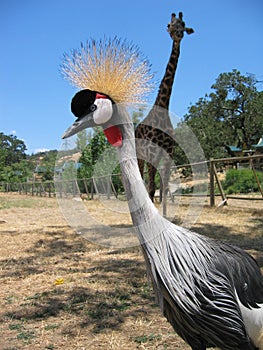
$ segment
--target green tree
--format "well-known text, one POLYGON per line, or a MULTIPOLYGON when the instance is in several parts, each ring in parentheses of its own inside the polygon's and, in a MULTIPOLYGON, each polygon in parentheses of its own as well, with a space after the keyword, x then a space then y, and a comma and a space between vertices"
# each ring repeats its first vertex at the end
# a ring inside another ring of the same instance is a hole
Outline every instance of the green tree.
POLYGON ((53 180, 55 164, 57 156, 58 151, 56 150, 49 150, 51 151, 39 152, 30 156, 29 159, 30 162, 33 166, 34 172, 39 173, 37 174, 41 176, 42 181, 51 181, 53 180))
POLYGON ((233 143, 234 139, 231 132, 229 132, 224 128, 224 124, 222 120, 214 115, 213 106, 207 97, 205 98, 200 98, 196 105, 192 106, 189 110, 189 114, 185 118, 186 123, 192 130, 198 139, 203 150, 206 158, 208 159, 212 157, 216 158, 224 156, 226 152, 225 147, 226 144, 233 143))
POLYGON ((263 103, 262 99, 263 97, 262 93, 258 92, 256 87, 257 81, 254 75, 248 75, 244 76, 237 70, 233 70, 232 72, 220 74, 212 88, 216 91, 210 95, 212 104, 216 107, 217 116, 223 119, 225 126, 233 131, 233 135, 238 146, 250 149, 253 143, 255 143, 260 137, 263 130, 263 110, 258 107, 263 103))
POLYGON ((0 171, 0 181, 11 183, 18 182, 26 182, 28 178, 32 176, 33 166, 33 164, 27 159, 26 159, 16 163, 12 164, 5 167, 1 170, 0 171))
POLYGON ((9 182, 17 182, 26 180, 29 175, 31 171, 31 167, 28 161, 26 161, 26 146, 24 142, 13 135, 6 135, 1 132, 0 135, 0 181, 9 182))
POLYGON ((200 98, 197 103, 189 108, 188 114, 185 115, 184 119, 191 128, 198 138, 207 158, 214 157, 214 158, 227 156, 226 149, 226 145, 235 145, 241 147, 249 148, 258 141, 263 132, 263 93, 256 90, 257 81, 253 75, 242 76, 238 70, 233 70, 231 73, 221 73, 212 86, 213 92, 203 98, 200 98))
POLYGON ((57 155, 57 150, 52 150, 47 152, 46 152, 41 162, 45 170, 42 176, 42 181, 51 181, 53 180, 55 164, 57 155))
POLYGON ((92 177, 93 173, 94 167, 101 154, 103 153, 106 148, 110 147, 109 144, 106 139, 102 129, 98 127, 98 128, 95 129, 94 134, 91 138, 89 143, 83 151, 79 161, 82 165, 78 171, 78 177, 81 178, 88 178, 92 177))
POLYGON ((26 158, 26 156, 25 152, 27 148, 24 142, 13 135, 5 135, 4 133, 0 132, 0 165, 1 167, 13 165, 11 164, 16 163, 26 158))

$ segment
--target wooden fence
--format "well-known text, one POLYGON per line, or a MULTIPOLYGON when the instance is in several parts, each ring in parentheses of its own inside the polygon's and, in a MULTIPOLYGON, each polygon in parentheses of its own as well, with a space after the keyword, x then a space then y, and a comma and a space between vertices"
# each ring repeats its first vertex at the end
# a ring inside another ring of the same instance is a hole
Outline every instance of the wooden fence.
POLYGON ((256 171, 255 163, 257 162, 258 167, 257 168, 262 171, 263 169, 263 164, 262 162, 263 158, 263 154, 258 155, 240 157, 236 157, 216 159, 210 159, 209 165, 210 173, 210 184, 209 188, 210 196, 210 206, 215 206, 215 184, 217 184, 222 200, 221 205, 226 205, 228 200, 228 199, 251 200, 263 200, 263 187, 258 178, 256 171), (258 188, 258 190, 262 197, 243 196, 237 195, 233 196, 231 195, 227 195, 224 193, 222 185, 218 175, 218 167, 226 169, 226 167, 231 165, 237 168, 241 166, 247 165, 252 171, 256 181, 258 188))
MULTIPOLYGON (((219 194, 222 199, 220 205, 226 205, 229 198, 230 199, 263 200, 263 184, 260 183, 256 171, 256 165, 258 170, 263 171, 263 154, 250 156, 213 159, 212 160, 193 164, 186 164, 174 167, 177 169, 186 169, 190 167, 192 169, 201 164, 206 164, 208 171, 207 181, 209 182, 208 188, 209 194, 205 193, 204 195, 210 197, 210 206, 215 206, 215 197, 219 194), (260 197, 244 196, 237 195, 235 196, 225 194, 223 188, 219 175, 218 175, 220 171, 224 171, 228 168, 235 167, 239 169, 240 165, 249 167, 253 173, 257 184, 260 197)), ((41 182, 11 183, 0 183, 0 191, 5 192, 17 192, 21 194, 25 194, 35 196, 42 196, 51 197, 58 196, 62 197, 66 193, 77 196, 85 196, 86 199, 93 199, 95 194, 101 193, 100 194, 109 198, 113 195, 117 198, 118 194, 114 185, 113 180, 115 176, 121 178, 121 174, 114 174, 107 176, 103 176, 100 178, 96 178, 68 180, 56 180, 56 187, 53 181, 41 182)), ((177 193, 170 193, 171 198, 173 200, 177 193)), ((182 195, 182 191, 177 195, 182 195)), ((189 192, 189 196, 194 195, 189 192)), ((201 195, 203 194, 193 194, 196 195, 201 195)))
POLYGON ((30 182, 20 183, 22 182, 16 183, 7 183, 1 182, 0 185, 0 191, 3 192, 17 192, 20 194, 32 195, 32 196, 36 195, 37 196, 46 196, 51 197, 55 196, 55 191, 54 182, 52 181, 49 181, 45 182, 30 182))

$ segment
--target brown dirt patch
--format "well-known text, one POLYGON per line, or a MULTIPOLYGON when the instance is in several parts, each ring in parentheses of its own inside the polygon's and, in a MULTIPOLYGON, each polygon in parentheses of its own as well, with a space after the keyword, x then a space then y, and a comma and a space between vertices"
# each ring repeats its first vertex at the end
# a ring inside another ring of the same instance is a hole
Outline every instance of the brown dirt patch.
MULTIPOLYGON (((155 304, 153 292, 147 280, 143 258, 138 247, 127 249, 110 249, 90 243, 72 230, 63 217, 54 198, 29 197, 9 194, 0 194, 0 250, 1 266, 0 275, 1 287, 0 291, 1 305, 0 318, 1 350, 36 349, 89 349, 131 349, 190 349, 174 332, 155 304)), ((263 213, 262 204, 246 207, 231 203, 228 207, 212 208, 205 206, 194 227, 196 231, 237 244, 254 255, 263 267, 263 213)), ((103 213, 109 221, 129 224, 129 218, 103 213)), ((186 199, 179 207, 173 219, 177 222, 181 221, 187 206, 186 199)), ((97 212, 100 206, 97 201, 90 201, 85 204, 97 212)))

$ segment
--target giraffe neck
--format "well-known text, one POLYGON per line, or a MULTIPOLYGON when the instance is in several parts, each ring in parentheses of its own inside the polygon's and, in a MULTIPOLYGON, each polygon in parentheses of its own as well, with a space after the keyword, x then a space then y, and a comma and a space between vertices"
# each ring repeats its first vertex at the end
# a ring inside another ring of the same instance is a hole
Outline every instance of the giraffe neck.
POLYGON ((165 73, 160 85, 159 88, 158 94, 154 104, 155 105, 159 106, 168 110, 174 79, 180 53, 180 41, 176 42, 174 39, 170 57, 168 63, 166 67, 165 73))

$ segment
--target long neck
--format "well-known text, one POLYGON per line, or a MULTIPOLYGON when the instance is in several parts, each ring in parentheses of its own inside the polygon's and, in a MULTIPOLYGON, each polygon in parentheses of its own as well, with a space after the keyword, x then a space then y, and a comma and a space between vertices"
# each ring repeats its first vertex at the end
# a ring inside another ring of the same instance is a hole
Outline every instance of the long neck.
POLYGON ((156 226, 156 218, 158 217, 162 218, 158 211, 150 199, 139 171, 136 153, 133 124, 125 124, 123 127, 123 145, 118 148, 119 161, 121 167, 123 183, 128 202, 130 212, 133 224, 139 235, 139 239, 144 241, 149 239, 148 235, 152 232, 154 226, 156 226))
POLYGON ((165 73, 160 85, 159 88, 158 94, 154 104, 158 106, 162 107, 168 110, 169 106, 172 89, 173 84, 176 70, 180 53, 180 41, 178 41, 178 42, 174 40, 170 57, 168 63, 166 67, 165 73))

